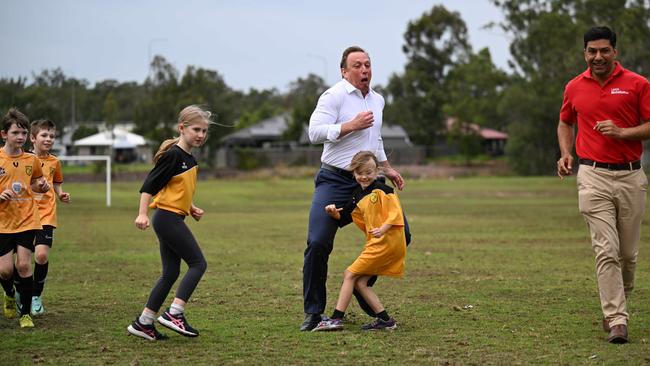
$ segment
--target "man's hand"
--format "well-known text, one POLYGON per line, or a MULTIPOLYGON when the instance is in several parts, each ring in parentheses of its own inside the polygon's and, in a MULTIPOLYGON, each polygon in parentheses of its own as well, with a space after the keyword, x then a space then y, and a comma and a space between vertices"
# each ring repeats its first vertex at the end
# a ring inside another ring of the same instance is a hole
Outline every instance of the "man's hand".
POLYGON ((359 113, 356 117, 349 122, 352 130, 362 130, 373 126, 374 120, 374 116, 372 111, 365 111, 359 113))
POLYGON ((398 190, 403 190, 403 189, 405 185, 404 179, 402 177, 396 170, 389 166, 388 167, 384 166, 382 169, 385 175, 393 184, 398 190))
POLYGON ((572 155, 565 155, 567 156, 562 156, 557 162, 557 173, 561 180, 565 176, 572 175, 572 171, 573 159, 572 155))
POLYGON ((612 120, 606 120, 602 121, 597 121, 593 129, 599 132, 603 135, 619 139, 623 138, 623 128, 618 127, 612 120))
POLYGON ((340 211, 342 211, 342 208, 336 208, 335 204, 330 204, 325 207, 325 209, 326 213, 331 217, 337 220, 340 220, 340 211))

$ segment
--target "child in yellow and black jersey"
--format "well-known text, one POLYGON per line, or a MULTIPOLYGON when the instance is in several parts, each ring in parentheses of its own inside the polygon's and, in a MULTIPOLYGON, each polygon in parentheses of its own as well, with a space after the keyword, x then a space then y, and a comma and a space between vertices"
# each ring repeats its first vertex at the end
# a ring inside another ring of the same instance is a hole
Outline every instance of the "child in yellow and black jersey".
POLYGON ((43 228, 37 232, 34 242, 34 272, 33 277, 34 285, 32 297, 31 310, 31 315, 42 315, 45 311, 41 297, 49 266, 49 253, 53 243, 54 230, 57 226, 57 197, 61 202, 70 203, 70 194, 62 191, 63 177, 61 164, 58 158, 50 153, 56 134, 56 125, 50 120, 42 119, 31 122, 30 139, 33 145, 33 151, 38 157, 41 163, 43 175, 51 187, 48 191, 42 194, 36 194, 34 198, 38 205, 39 213, 43 228))
POLYGON ((20 296, 19 306, 20 316, 19 323, 22 328, 30 328, 34 326, 30 315, 33 285, 31 264, 34 238, 36 231, 42 228, 37 205, 34 200, 34 193, 46 193, 50 187, 48 183, 43 177, 40 162, 34 154, 26 152, 22 148, 27 139, 29 124, 27 117, 16 109, 12 107, 3 118, 1 134, 5 142, 0 152, 0 282, 5 292, 3 313, 7 317, 16 316, 13 277, 17 292, 20 296), (16 254, 15 267, 18 275, 14 277, 14 250, 16 254))
POLYGON ((180 111, 178 125, 179 137, 164 141, 154 158, 155 166, 147 177, 140 191, 141 195, 138 215, 135 221, 136 227, 143 230, 150 226, 147 212, 149 207, 156 209, 152 219, 153 228, 159 240, 162 265, 162 275, 152 290, 143 312, 127 328, 130 334, 150 340, 158 340, 168 338, 157 331, 153 323, 156 315, 174 283, 179 276, 181 259, 187 263, 188 269, 180 283, 171 306, 157 319, 159 323, 185 336, 194 337, 199 335, 198 331, 189 325, 184 316, 184 308, 206 269, 207 264, 197 242, 184 222, 184 218, 189 215, 198 221, 205 212, 193 204, 193 197, 196 186, 198 166, 195 159, 190 153, 193 148, 201 146, 206 140, 208 127, 210 123, 210 113, 197 106, 190 106, 180 111))
POLYGON ((339 208, 332 204, 325 206, 326 212, 333 218, 339 221, 341 227, 353 221, 364 233, 366 241, 362 254, 344 271, 344 281, 341 287, 336 307, 331 318, 321 321, 312 331, 338 330, 343 328, 343 318, 355 289, 360 293, 378 317, 372 322, 363 326, 363 330, 395 329, 397 325, 396 321, 390 317, 371 287, 368 286, 368 281, 372 276, 385 275, 396 277, 403 277, 406 249, 406 241, 403 212, 399 199, 392 188, 377 180, 379 169, 378 161, 373 153, 368 151, 361 151, 354 156, 350 167, 359 186, 354 192, 352 198, 345 207, 339 208))

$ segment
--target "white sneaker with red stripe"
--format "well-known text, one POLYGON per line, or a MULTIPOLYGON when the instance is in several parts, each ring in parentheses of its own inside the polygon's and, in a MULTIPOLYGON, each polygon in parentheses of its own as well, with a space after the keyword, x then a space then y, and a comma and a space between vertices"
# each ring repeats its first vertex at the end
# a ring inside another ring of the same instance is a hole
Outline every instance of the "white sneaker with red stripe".
POLYGON ((157 319, 159 323, 168 328, 182 335, 190 337, 195 337, 199 335, 199 332, 190 325, 185 318, 183 314, 172 315, 169 308, 157 319))

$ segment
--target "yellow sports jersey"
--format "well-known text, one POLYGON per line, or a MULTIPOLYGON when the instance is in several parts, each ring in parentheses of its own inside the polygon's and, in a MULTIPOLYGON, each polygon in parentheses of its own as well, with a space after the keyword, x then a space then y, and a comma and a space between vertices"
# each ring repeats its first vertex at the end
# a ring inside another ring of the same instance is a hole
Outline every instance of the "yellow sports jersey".
POLYGON ((5 153, 4 149, 0 149, 0 190, 10 189, 17 195, 8 200, 0 201, 0 233, 17 233, 42 228, 40 221, 37 204, 34 200, 33 193, 31 189, 31 180, 43 176, 39 159, 33 153, 21 152, 19 155, 11 156, 5 153))
POLYGON ((403 213, 400 202, 393 189, 380 182, 376 181, 365 189, 359 188, 355 193, 352 201, 353 207, 350 203, 342 213, 342 223, 351 220, 365 233, 366 241, 363 251, 355 261, 346 270, 357 274, 378 275, 385 275, 403 277, 406 251, 406 243, 403 213), (393 226, 382 236, 377 238, 370 234, 371 229, 380 227, 384 224, 389 224, 393 226))
POLYGON ((42 225, 49 225, 55 227, 57 226, 57 205, 56 194, 54 190, 54 184, 59 184, 63 183, 63 178, 61 165, 59 160, 53 155, 49 154, 45 157, 39 157, 41 164, 40 164, 43 175, 45 177, 51 188, 45 193, 34 193, 34 198, 38 205, 40 219, 42 225))
POLYGON ((149 207, 162 209, 180 214, 186 216, 190 215, 190 211, 196 186, 198 171, 198 166, 193 156, 183 150, 177 145, 173 145, 168 151, 163 154, 145 180, 140 192, 150 193, 153 197, 153 201, 149 207))

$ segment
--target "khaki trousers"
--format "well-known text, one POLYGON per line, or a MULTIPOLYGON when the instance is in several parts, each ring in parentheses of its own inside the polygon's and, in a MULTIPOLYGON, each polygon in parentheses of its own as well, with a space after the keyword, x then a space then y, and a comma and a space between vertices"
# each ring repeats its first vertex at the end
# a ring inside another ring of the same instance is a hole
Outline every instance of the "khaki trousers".
POLYGON ((627 309, 626 298, 633 290, 641 223, 644 214, 648 181, 643 169, 614 171, 580 164, 577 179, 579 208, 590 230, 592 246, 595 253, 596 272, 602 310, 604 316, 609 322, 610 326, 627 323, 629 315, 627 309))

